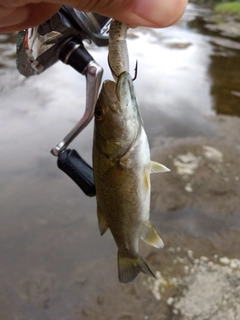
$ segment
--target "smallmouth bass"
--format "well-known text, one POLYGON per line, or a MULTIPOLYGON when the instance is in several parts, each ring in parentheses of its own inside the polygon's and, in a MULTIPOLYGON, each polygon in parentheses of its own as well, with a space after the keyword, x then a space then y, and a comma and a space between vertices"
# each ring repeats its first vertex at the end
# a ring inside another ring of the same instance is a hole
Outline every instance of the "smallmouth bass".
POLYGON ((124 71, 118 77, 116 82, 108 80, 104 82, 95 108, 94 138, 93 147, 93 167, 96 190, 98 222, 101 235, 110 229, 118 248, 118 274, 120 282, 125 283, 133 281, 140 272, 154 276, 149 267, 139 253, 139 237, 148 244, 157 248, 161 248, 165 245, 149 221, 150 201, 150 173, 170 171, 164 166, 150 160, 150 152, 147 138, 138 106, 131 77, 128 72, 124 71))

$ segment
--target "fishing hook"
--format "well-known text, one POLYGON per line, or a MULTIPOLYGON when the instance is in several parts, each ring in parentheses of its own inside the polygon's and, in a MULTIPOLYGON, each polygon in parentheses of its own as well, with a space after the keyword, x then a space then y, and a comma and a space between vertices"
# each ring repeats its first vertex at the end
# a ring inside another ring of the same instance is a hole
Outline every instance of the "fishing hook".
MULTIPOLYGON (((134 71, 135 71, 134 76, 132 79, 132 81, 135 81, 137 77, 138 67, 138 60, 136 60, 135 68, 134 71)), ((108 64, 112 74, 118 79, 120 75, 120 74, 118 75, 114 72, 110 64, 109 57, 108 55, 108 64)))

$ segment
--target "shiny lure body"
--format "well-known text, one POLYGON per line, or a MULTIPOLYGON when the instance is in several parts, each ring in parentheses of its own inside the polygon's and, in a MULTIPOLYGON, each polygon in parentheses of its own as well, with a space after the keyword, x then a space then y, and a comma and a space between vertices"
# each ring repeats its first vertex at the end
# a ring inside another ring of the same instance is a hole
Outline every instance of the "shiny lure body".
POLYGON ((109 48, 108 61, 114 80, 116 81, 117 79, 116 75, 120 75, 123 71, 125 71, 129 72, 129 60, 127 44, 126 38, 127 36, 127 25, 121 22, 114 20, 113 20, 110 27, 109 34, 109 48))

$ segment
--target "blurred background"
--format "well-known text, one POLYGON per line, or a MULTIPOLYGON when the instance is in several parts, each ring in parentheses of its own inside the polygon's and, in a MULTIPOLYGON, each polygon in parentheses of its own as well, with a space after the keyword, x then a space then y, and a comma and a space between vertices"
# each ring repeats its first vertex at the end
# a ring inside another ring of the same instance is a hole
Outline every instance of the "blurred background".
MULTIPOLYGON (((189 4, 183 18, 174 26, 164 29, 137 28, 128 31, 128 44, 132 71, 138 59, 138 76, 134 84, 150 145, 153 160, 161 162, 172 169, 170 173, 152 176, 152 195, 150 220, 164 240, 165 249, 157 250, 141 244, 141 252, 156 275, 155 280, 141 274, 132 285, 123 286, 117 282, 117 250, 109 231, 101 238, 97 223, 95 198, 88 198, 81 191, 66 175, 57 168, 56 159, 50 153, 51 148, 62 139, 82 116, 85 104, 85 78, 69 67, 59 62, 42 74, 27 79, 18 73, 15 60, 16 44, 16 34, 0 34, 0 41, 0 178, 0 320, 76 320, 80 319, 103 320, 178 319, 182 320, 223 319, 240 319, 239 295, 240 289, 240 168, 240 43, 240 2, 226 3, 217 6, 206 6, 202 0, 189 4)), ((93 122, 70 144, 91 164, 93 122)), ((104 79, 112 79, 107 62, 107 48, 89 47, 91 54, 104 69, 104 79)))

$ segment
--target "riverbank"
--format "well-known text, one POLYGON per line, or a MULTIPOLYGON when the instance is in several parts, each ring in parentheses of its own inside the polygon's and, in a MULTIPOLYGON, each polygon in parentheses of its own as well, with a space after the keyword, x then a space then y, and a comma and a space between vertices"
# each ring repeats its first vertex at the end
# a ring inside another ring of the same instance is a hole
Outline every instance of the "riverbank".
POLYGON ((235 15, 239 17, 240 19, 240 2, 238 1, 234 2, 229 2, 221 3, 217 5, 216 5, 214 9, 216 13, 225 14, 235 15))
POLYGON ((225 11, 221 13, 234 13, 239 12, 239 1, 227 1, 229 2, 218 0, 189 0, 189 3, 192 3, 200 6, 204 6, 216 9, 217 11, 219 6, 220 9, 225 11))
POLYGON ((208 1, 200 0, 192 1, 192 3, 196 3, 203 6, 214 9, 211 14, 203 16, 199 16, 195 18, 195 23, 209 31, 216 33, 220 33, 224 37, 233 38, 239 40, 240 38, 240 2, 234 3, 236 2, 230 3, 224 3, 216 5, 216 1, 208 1))
POLYGON ((208 16, 202 17, 197 17, 196 20, 198 24, 200 24, 206 29, 213 32, 219 33, 222 35, 221 36, 235 39, 239 40, 240 38, 240 17, 228 14, 217 14, 213 14, 208 16))

